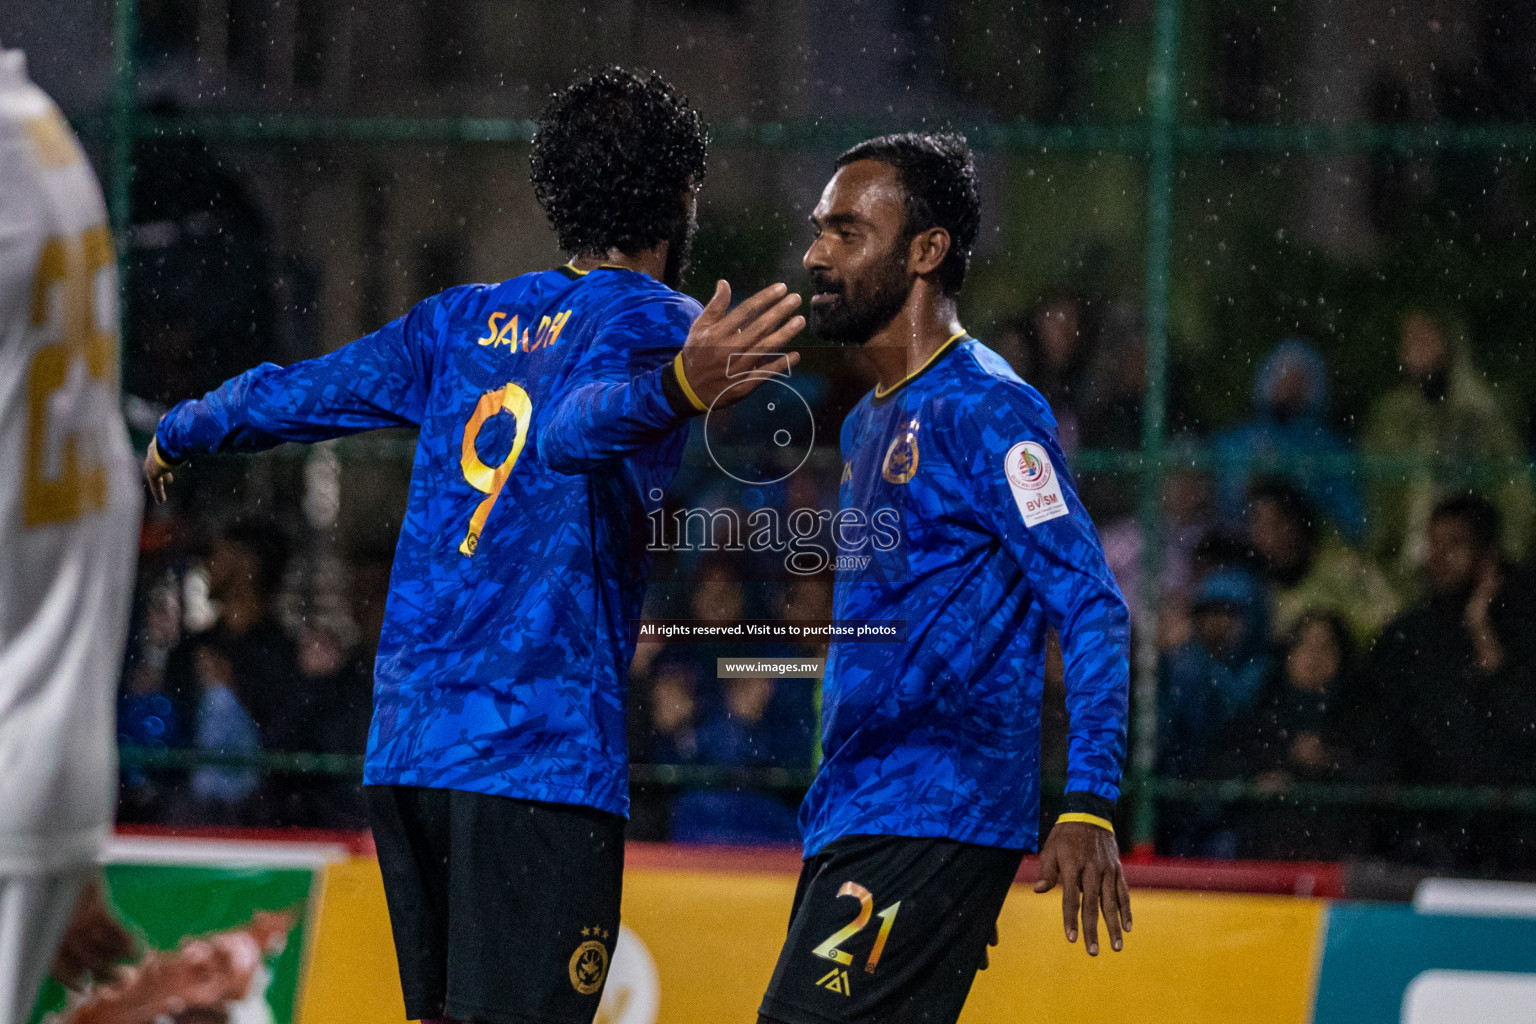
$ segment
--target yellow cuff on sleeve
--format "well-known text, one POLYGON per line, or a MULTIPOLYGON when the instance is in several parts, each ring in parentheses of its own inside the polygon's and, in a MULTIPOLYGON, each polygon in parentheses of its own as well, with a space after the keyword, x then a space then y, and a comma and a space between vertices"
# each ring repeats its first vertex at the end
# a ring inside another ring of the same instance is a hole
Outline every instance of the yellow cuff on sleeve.
POLYGON ((685 374, 681 351, 676 356, 673 366, 676 378, 685 396, 698 412, 708 412, 708 406, 704 404, 692 388, 685 374))
POLYGON ((1060 815, 1057 819, 1056 824, 1073 822, 1089 824, 1108 831, 1113 835, 1114 831, 1112 823, 1106 819, 1095 815, 1079 812, 1068 812, 1060 815))
POLYGON ((170 470, 174 468, 174 464, 167 461, 160 452, 156 438, 151 438, 149 449, 157 465, 161 470, 166 471, 170 470))

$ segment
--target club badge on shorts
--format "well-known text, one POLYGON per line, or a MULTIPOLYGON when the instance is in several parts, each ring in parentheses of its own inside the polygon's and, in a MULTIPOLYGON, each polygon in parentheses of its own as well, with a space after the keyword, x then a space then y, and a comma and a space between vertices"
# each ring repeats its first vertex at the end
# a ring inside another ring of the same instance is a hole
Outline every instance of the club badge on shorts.
POLYGON ((1026 526, 1031 528, 1041 523, 1069 514, 1057 474, 1046 450, 1038 443, 1026 441, 1015 445, 1009 450, 1005 459, 1005 475, 1026 526))
POLYGON ((882 466, 882 478, 891 484, 904 484, 910 481, 915 474, 918 466, 919 454, 917 435, 918 421, 914 419, 905 425, 888 446, 882 466))
MULTIPOLYGON (((609 966, 609 955, 604 943, 594 938, 583 942, 576 949, 570 959, 568 967, 570 981, 574 989, 581 995, 592 995, 601 991, 609 966)), ((591 929, 590 934, 599 934, 599 929, 591 929)), ((583 929, 583 934, 588 934, 588 929, 583 929)))

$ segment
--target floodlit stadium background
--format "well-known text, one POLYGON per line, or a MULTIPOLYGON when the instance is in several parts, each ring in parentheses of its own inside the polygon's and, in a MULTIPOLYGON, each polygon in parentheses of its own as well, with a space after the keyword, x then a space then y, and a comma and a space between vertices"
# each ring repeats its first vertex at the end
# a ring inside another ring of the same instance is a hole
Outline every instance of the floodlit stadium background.
MULTIPOLYGON (((1412 776, 1357 749, 1354 770, 1291 778, 1288 789, 1237 761, 1193 765, 1158 739, 1179 654, 1191 641, 1193 535, 1212 525, 1242 532, 1215 509, 1217 482, 1279 474, 1313 493, 1325 532, 1370 559, 1403 610, 1419 600, 1419 578, 1373 526, 1424 486, 1479 490, 1501 509, 1511 567, 1529 554, 1533 428, 1531 213, 1536 203, 1536 7, 1485 0, 1042 0, 1012 3, 511 2, 297 3, 274 0, 11 0, 0 13, 0 43, 28 51, 32 76, 60 102, 86 143, 107 193, 122 257, 125 403, 141 443, 162 409, 264 359, 285 362, 331 350, 454 282, 499 279, 561 260, 526 183, 527 140, 541 100, 578 69, 609 63, 660 69, 711 122, 713 145, 691 280, 695 293, 723 275, 742 293, 781 278, 801 287, 804 221, 842 146, 883 130, 946 124, 966 131, 978 153, 986 221, 961 308, 965 326, 1017 363, 1028 380, 1032 312, 1075 305, 1085 356, 1068 398, 1081 429, 1073 462, 1138 616, 1135 720, 1120 833, 1147 886, 1405 900, 1430 873, 1529 879, 1536 870, 1536 748, 1527 740, 1434 752, 1458 771, 1412 776), (1467 359, 1493 429, 1432 443, 1368 443, 1382 399, 1405 381, 1398 359, 1406 314, 1423 309, 1467 359), (1341 444, 1255 446, 1254 379, 1269 352, 1293 336, 1314 346, 1331 392, 1318 425, 1341 444), (1202 866, 1181 874, 1166 855, 1195 854, 1202 866), (1357 492, 1365 515, 1354 525, 1341 491, 1357 492)), ((124 819, 159 842, 166 830, 360 828, 355 792, 370 659, 409 467, 410 437, 369 437, 196 467, 178 480, 178 498, 148 515, 123 698, 124 819), (160 694, 166 660, 189 631, 208 626, 207 550, 228 522, 273 516, 293 545, 275 607, 290 640, 291 728, 261 749, 209 750, 170 737, 160 694), (239 800, 203 800, 186 783, 195 768, 221 770, 239 800)), ((774 844, 814 766, 815 683, 800 678, 728 689, 713 673, 715 656, 817 652, 647 647, 632 674, 637 840, 774 844)), ((1173 976, 1204 992, 1264 956, 1284 998, 1254 980, 1210 1019, 1260 1019, 1255 1000, 1287 1019, 1370 1019, 1371 1008, 1330 1003, 1330 978, 1346 976, 1361 929, 1419 926, 1354 920, 1371 908, 1252 897, 1259 950, 1236 937, 1193 967, 1158 960, 1128 982, 1062 961, 1073 984, 1167 987, 1168 999, 1126 1019, 1203 1019, 1173 976)), ((663 558, 648 614, 660 619, 825 617, 827 578, 803 582, 728 559, 663 558)), ((809 353, 805 378, 821 438, 788 498, 835 502, 837 422, 868 382, 851 361, 809 353)), ((1135 942, 1177 941, 1250 912, 1158 894, 1143 901, 1135 942)), ((331 1019, 315 993, 349 981, 333 960, 335 910, 307 935, 306 1019, 331 1019)), ((713 490, 698 450, 669 500, 694 507, 741 499, 713 490)), ((762 941, 765 973, 783 922, 739 886, 725 886, 762 941)), ((1022 911, 1013 948, 1056 959, 1050 912, 1022 911)), ((970 1019, 1011 1020, 996 971, 979 984, 970 1019)), ((667 847, 640 857, 631 892, 664 887, 667 847)), ((772 886, 783 859, 728 861, 752 885, 772 886)), ((1536 670, 1511 637, 1513 691, 1536 692, 1536 670)), ((1391 706, 1353 722, 1356 743, 1395 726, 1391 706)), ((1536 972, 1526 960, 1429 965, 1436 969, 1536 972)), ((1021 989, 1045 1020, 1072 990, 1021 989)), ((1501 699, 1485 710, 1517 726, 1530 704, 1501 699)), ((693 928, 628 907, 625 915, 662 931, 693 928)), ((1524 569, 1508 569, 1508 587, 1532 593, 1524 569)), ((666 1001, 671 968, 652 933, 666 1001)), ((1381 999, 1398 1006, 1414 971, 1381 999)))

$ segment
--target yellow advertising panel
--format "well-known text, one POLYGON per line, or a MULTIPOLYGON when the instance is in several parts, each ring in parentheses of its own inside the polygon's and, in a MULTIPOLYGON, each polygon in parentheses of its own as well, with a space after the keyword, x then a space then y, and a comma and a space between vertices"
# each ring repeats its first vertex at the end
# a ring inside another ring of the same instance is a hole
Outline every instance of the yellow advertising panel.
POLYGON ((992 968, 978 975, 961 1024, 1050 1024, 1102 1019, 1134 1024, 1305 1024, 1310 1020, 1312 967, 1327 903, 1323 900, 1276 896, 1249 896, 1144 890, 1133 892, 1134 928, 1120 953, 1111 952, 1101 927, 1100 956, 1090 959, 1080 946, 1064 941, 1059 890, 1040 896, 1027 887, 1015 886, 999 921, 1000 946, 991 952, 992 968))
MULTIPOLYGON (((1046 1024, 1108 1018, 1128 1024, 1304 1024, 1309 1020, 1314 958, 1326 902, 1312 899, 1143 891, 1134 892, 1136 926, 1121 954, 1104 951, 1096 960, 1062 937, 1059 892, 1041 896, 1019 885, 1004 906, 992 968, 979 976, 962 1021, 966 1024, 1046 1024)), ((782 944, 796 879, 790 871, 709 870, 640 866, 625 872, 624 927, 612 964, 598 1024, 751 1024, 782 944)), ((373 860, 353 860, 328 869, 300 1020, 305 1024, 400 1024, 403 1014, 380 877, 373 860)))
POLYGON ((331 864, 325 869, 321 902, 311 942, 311 962, 301 992, 299 1024, 400 1024, 405 1018, 380 870, 374 858, 358 858, 331 864))
MULTIPOLYGON (((740 1022, 751 1024, 783 943, 797 876, 781 873, 757 874, 654 870, 626 874, 622 917, 625 925, 644 943, 656 963, 660 1001, 658 1020, 670 1024, 740 1022)), ((633 1024, 621 1016, 610 1024, 633 1024)))

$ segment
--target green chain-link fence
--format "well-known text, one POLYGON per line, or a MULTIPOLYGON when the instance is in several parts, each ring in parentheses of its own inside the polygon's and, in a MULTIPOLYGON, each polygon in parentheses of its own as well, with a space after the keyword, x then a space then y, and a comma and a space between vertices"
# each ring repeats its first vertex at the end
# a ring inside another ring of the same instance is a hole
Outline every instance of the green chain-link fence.
MULTIPOLYGON (((1170 283, 1174 246, 1175 160, 1182 153, 1306 156, 1368 152, 1402 154, 1471 152, 1525 153, 1536 149, 1536 124, 1233 124, 1180 122, 1178 87, 1183 16, 1181 0, 1155 0, 1152 47, 1143 120, 1117 124, 1040 124, 1021 120, 960 125, 979 151, 1007 154, 1054 152, 1128 155, 1146 161, 1144 284, 1143 303, 1147 360, 1140 450, 1083 451, 1074 460, 1081 471, 1132 473, 1139 479, 1138 518, 1142 535, 1143 641, 1135 668, 1133 754, 1126 790, 1135 807, 1134 842, 1149 843, 1155 833, 1157 801, 1280 802, 1426 810, 1495 809, 1536 812, 1536 790, 1296 784, 1278 795, 1242 782, 1192 782, 1155 777, 1158 651, 1155 643, 1164 475, 1174 467, 1213 464, 1209 453, 1171 452, 1168 446, 1170 283)), ((534 125, 524 118, 319 116, 290 113, 152 115, 140 108, 134 52, 138 0, 115 0, 113 25, 115 64, 113 99, 109 115, 86 127, 109 137, 108 195, 112 222, 120 245, 126 243, 131 217, 134 143, 147 138, 189 136, 212 142, 251 144, 301 143, 502 145, 527 143, 534 125)), ((798 151, 837 148, 891 127, 885 121, 807 120, 723 124, 712 131, 716 146, 798 151)), ((261 767, 265 771, 356 775, 360 757, 294 754, 230 755, 125 748, 124 763, 147 768, 188 767, 195 763, 261 767)), ((663 786, 753 786, 796 790, 808 784, 807 772, 637 764, 635 781, 663 786)), ((1405 474, 1411 460, 1391 457, 1350 457, 1348 466, 1370 478, 1405 474)), ((1530 465, 1446 468, 1490 479, 1530 465)), ((127 259, 123 259, 123 317, 127 323, 127 259)))

